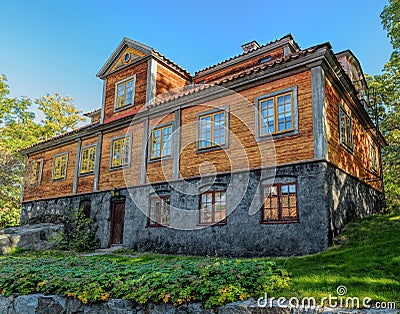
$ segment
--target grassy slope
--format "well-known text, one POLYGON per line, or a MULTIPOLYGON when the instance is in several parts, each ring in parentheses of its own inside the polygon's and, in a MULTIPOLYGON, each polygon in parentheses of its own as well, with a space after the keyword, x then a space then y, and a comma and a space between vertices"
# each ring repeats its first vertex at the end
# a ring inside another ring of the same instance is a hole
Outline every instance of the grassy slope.
POLYGON ((368 217, 355 221, 348 225, 335 245, 326 252, 309 256, 274 260, 286 268, 292 276, 294 285, 293 290, 283 294, 283 296, 305 296, 318 298, 327 297, 329 293, 336 296, 336 288, 341 285, 346 286, 348 292, 347 296, 363 298, 369 297, 376 301, 395 302, 400 306, 400 212, 388 215, 377 215, 368 217))

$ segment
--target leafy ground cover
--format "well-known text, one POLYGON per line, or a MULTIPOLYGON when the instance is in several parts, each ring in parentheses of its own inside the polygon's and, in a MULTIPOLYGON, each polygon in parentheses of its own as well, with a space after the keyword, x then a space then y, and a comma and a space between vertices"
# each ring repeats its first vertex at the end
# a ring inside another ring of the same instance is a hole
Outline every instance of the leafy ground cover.
POLYGON ((185 257, 173 257, 149 254, 140 255, 134 259, 122 255, 80 256, 58 252, 48 252, 41 254, 26 253, 0 258, 0 285, 1 293, 6 296, 16 292, 24 294, 39 293, 59 294, 79 298, 84 304, 106 301, 111 297, 115 298, 130 299, 143 304, 149 302, 170 302, 176 304, 193 301, 201 301, 208 307, 220 305, 238 300, 243 300, 253 296, 261 295, 266 291, 272 292, 281 290, 288 287, 290 281, 285 270, 271 261, 240 260, 236 259, 185 257))
POLYGON ((388 215, 377 215, 355 221, 349 225, 335 244, 326 252, 303 257, 279 258, 236 259, 207 257, 173 256, 122 251, 107 255, 84 256, 67 252, 52 251, 40 253, 30 252, 17 252, 0 258, 0 292, 5 296, 15 293, 27 294, 36 292, 65 295, 78 298, 84 303, 107 301, 110 297, 134 300, 139 303, 156 302, 169 302, 175 304, 194 301, 202 301, 207 308, 253 297, 263 297, 266 291, 270 297, 314 297, 317 301, 329 295, 338 296, 336 288, 344 285, 347 289, 347 296, 360 298, 369 297, 374 301, 395 302, 400 306, 400 212, 388 215))

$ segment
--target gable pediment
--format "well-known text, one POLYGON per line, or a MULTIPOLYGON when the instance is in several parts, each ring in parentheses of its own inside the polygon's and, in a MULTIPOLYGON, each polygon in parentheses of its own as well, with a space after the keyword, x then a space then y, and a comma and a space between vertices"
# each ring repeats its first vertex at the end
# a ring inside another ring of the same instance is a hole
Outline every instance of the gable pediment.
POLYGON ((127 47, 121 54, 121 56, 112 64, 110 68, 110 72, 115 70, 123 66, 134 62, 147 54, 144 53, 134 49, 131 47, 127 47))
POLYGON ((111 72, 115 71, 124 66, 135 62, 140 59, 152 53, 153 49, 150 47, 130 39, 125 37, 120 43, 106 62, 97 75, 98 77, 103 78, 111 72))

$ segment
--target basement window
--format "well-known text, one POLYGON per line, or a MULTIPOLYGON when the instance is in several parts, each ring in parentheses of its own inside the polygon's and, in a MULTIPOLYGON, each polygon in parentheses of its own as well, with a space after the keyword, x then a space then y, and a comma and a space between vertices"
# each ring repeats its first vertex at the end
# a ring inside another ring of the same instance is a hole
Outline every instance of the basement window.
POLYGON ((43 159, 39 159, 37 160, 32 160, 30 164, 28 178, 28 184, 31 186, 35 186, 41 184, 43 165, 43 159))
POLYGON ((66 174, 68 161, 68 154, 66 151, 65 153, 59 154, 54 156, 53 165, 53 171, 52 176, 53 174, 53 180, 62 180, 66 178, 66 174))
POLYGON ((298 222, 297 190, 297 186, 296 182, 291 182, 289 183, 279 183, 272 185, 263 186, 262 190, 263 192, 263 206, 261 223, 281 223, 298 222))
POLYGON ((148 223, 148 227, 155 227, 168 226, 170 223, 170 195, 166 196, 156 196, 150 197, 150 205, 148 223))
POLYGON ((200 195, 199 218, 199 224, 213 225, 218 224, 226 224, 226 214, 227 210, 226 193, 226 189, 221 191, 208 191, 200 195))

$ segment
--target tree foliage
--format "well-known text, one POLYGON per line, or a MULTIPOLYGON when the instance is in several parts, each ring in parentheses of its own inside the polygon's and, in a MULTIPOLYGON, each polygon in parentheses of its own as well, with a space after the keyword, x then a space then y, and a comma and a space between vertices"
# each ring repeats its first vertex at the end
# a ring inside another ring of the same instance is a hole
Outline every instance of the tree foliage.
POLYGON ((381 13, 382 24, 390 39, 394 50, 388 62, 384 67, 381 74, 373 77, 367 76, 367 79, 372 102, 377 104, 380 124, 381 129, 389 144, 388 146, 383 148, 382 153, 383 170, 385 185, 387 206, 389 210, 400 208, 400 108, 400 0, 390 0, 388 4, 381 13))
POLYGON ((43 134, 44 138, 49 138, 75 128, 78 123, 83 121, 86 119, 81 116, 82 111, 76 109, 74 105, 74 101, 70 96, 62 97, 57 93, 54 95, 47 95, 35 100, 35 102, 40 110, 44 113, 44 119, 42 122, 43 134))
POLYGON ((22 192, 23 176, 23 159, 18 152, 21 149, 76 127, 78 123, 84 120, 80 115, 81 112, 75 108, 71 97, 62 97, 57 93, 54 95, 47 95, 34 101, 38 106, 40 111, 44 112, 44 120, 39 123, 35 120, 35 114, 30 110, 32 102, 29 98, 23 97, 18 98, 10 97, 10 90, 5 75, 0 75, 0 172, 2 176, 0 179, 0 227, 18 225, 21 207, 20 198, 22 192))
POLYGON ((400 49, 400 0, 389 0, 389 4, 385 6, 380 16, 382 21, 382 25, 387 32, 393 47, 396 51, 400 49))

